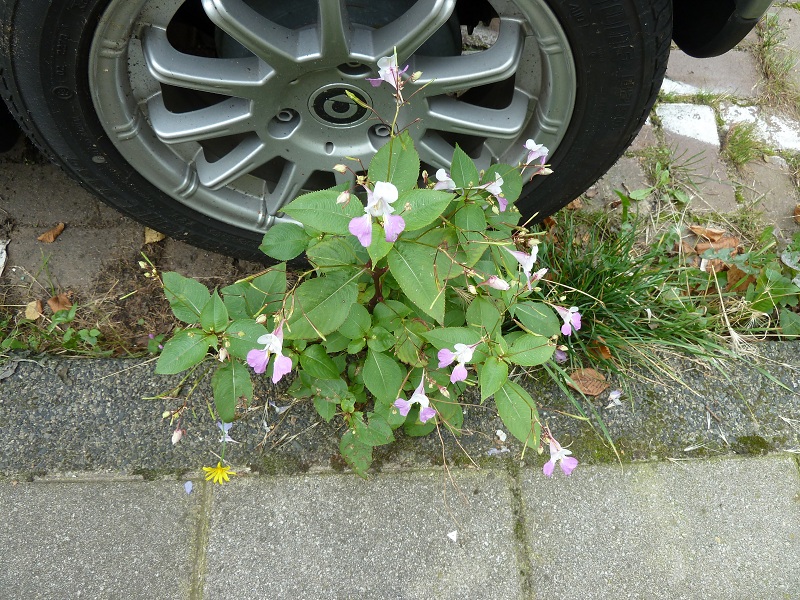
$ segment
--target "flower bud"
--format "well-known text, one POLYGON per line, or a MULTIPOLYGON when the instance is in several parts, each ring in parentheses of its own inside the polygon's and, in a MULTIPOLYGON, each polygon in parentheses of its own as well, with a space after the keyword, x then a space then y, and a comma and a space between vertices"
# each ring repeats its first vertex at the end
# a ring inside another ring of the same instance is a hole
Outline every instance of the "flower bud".
POLYGON ((342 174, 344 174, 347 172, 347 168, 345 165, 341 164, 336 164, 333 168, 333 170, 342 174))
POLYGON ((549 175, 553 173, 552 169, 546 167, 542 169, 541 168, 540 173, 542 175, 549 175))
POLYGON ((221 348, 219 352, 218 357, 219 362, 225 362, 229 356, 229 352, 225 347, 221 348))
POLYGON ((417 71, 411 74, 410 81, 414 82, 418 80, 422 75, 422 71, 417 71))
POLYGON ((469 285, 468 288, 467 287, 469 293, 475 295, 477 294, 477 290, 475 286, 473 285, 469 285))
POLYGON ((165 410, 162 414, 162 418, 167 418, 171 416, 172 414, 173 413, 169 410, 165 410))
POLYGON ((138 261, 138 265, 143 269, 148 269, 149 267, 149 265, 144 261, 138 261))
POLYGON ((350 199, 351 195, 349 191, 345 190, 338 195, 336 200, 337 204, 346 204, 350 199))
POLYGON ((179 428, 175 428, 177 429, 173 432, 171 440, 173 445, 176 445, 182 438, 184 434, 183 430, 179 428))
POLYGON ((255 320, 256 323, 263 324, 267 321, 267 316, 263 314, 260 314, 255 320))

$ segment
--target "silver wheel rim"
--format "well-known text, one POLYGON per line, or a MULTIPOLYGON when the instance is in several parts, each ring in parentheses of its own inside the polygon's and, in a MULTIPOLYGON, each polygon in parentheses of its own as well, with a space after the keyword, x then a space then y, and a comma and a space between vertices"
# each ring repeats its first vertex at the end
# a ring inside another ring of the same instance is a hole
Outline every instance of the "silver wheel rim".
POLYGON ((203 15, 216 27, 228 55, 204 56, 189 53, 173 45, 176 16, 185 0, 112 0, 98 25, 90 50, 89 71, 92 98, 101 124, 120 153, 138 173, 169 196, 208 217, 245 230, 262 233, 280 217, 280 208, 304 191, 348 180, 331 169, 346 156, 363 160, 364 165, 387 138, 378 121, 346 99, 345 90, 360 96, 381 115, 394 115, 394 101, 388 89, 372 87, 365 77, 375 77, 377 60, 397 48, 399 64, 423 73, 421 80, 407 88, 406 96, 420 88, 403 114, 423 162, 433 168, 446 167, 456 142, 466 143, 480 169, 498 162, 516 164, 525 157, 524 141, 531 138, 555 151, 565 134, 573 111, 576 86, 574 62, 565 33, 543 0, 489 0, 500 19, 498 38, 488 50, 450 55, 426 55, 423 44, 436 37, 450 41, 444 32, 456 7, 456 0, 416 0, 402 15, 377 28, 362 25, 348 13, 346 0, 320 0, 316 22, 298 29, 285 28, 250 7, 259 0, 202 0, 203 15))

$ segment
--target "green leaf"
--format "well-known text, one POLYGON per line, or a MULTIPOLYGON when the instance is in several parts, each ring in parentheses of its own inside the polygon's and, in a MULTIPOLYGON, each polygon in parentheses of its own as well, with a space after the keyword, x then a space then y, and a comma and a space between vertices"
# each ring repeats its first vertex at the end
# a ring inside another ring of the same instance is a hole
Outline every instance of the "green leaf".
POLYGON ((494 301, 486 297, 480 296, 476 296, 467 308, 466 315, 467 325, 481 329, 492 335, 499 329, 502 321, 502 317, 500 311, 494 301))
POLYGON ((327 238, 307 250, 306 256, 311 264, 321 273, 334 269, 341 269, 350 266, 354 267, 359 263, 366 263, 366 253, 362 258, 358 256, 361 246, 354 237, 336 237, 327 238))
POLYGON ((284 329, 284 334, 292 339, 314 339, 336 330, 346 320, 352 306, 356 302, 358 291, 355 277, 346 278, 330 276, 324 276, 306 281, 298 287, 293 298, 294 302, 292 316, 289 320, 290 333, 284 329))
POLYGON ((373 223, 372 235, 371 242, 367 250, 373 265, 376 265, 379 260, 386 256, 393 247, 393 243, 386 240, 386 234, 384 228, 379 224, 373 223))
POLYGON ((444 211, 454 199, 454 193, 445 191, 422 189, 413 189, 402 194, 396 202, 395 206, 400 207, 398 211, 405 221, 405 231, 415 231, 435 221, 444 211))
POLYGON ((382 327, 376 325, 369 333, 367 337, 367 343, 369 348, 377 352, 383 352, 393 347, 395 343, 395 339, 394 336, 382 327))
POLYGON ((200 317, 200 323, 202 328, 206 331, 219 333, 224 332, 229 323, 228 312, 222 299, 216 290, 215 290, 211 297, 206 303, 201 312, 200 317))
POLYGON ((398 359, 405 363, 415 367, 421 367, 427 365, 427 359, 422 349, 425 343, 423 336, 428 330, 428 326, 424 322, 417 320, 408 320, 402 327, 395 330, 395 353, 398 359))
POLYGON ((340 452, 348 465, 362 478, 366 478, 366 473, 372 461, 372 446, 365 445, 357 440, 352 430, 348 430, 343 436, 340 443, 340 452))
POLYGON ((403 132, 401 135, 392 139, 377 151, 369 166, 368 174, 370 181, 374 183, 379 181, 390 182, 395 185, 401 193, 416 187, 420 174, 420 160, 411 138, 407 132, 403 132))
POLYGON ((477 343, 481 338, 481 334, 472 329, 460 327, 452 327, 450 328, 438 328, 422 334, 425 339, 426 339, 438 350, 445 348, 453 349, 455 343, 461 343, 467 345, 471 345, 477 343))
POLYGON ((339 379, 340 374, 339 370, 331 359, 322 345, 318 344, 314 344, 307 347, 300 355, 299 361, 304 371, 313 377, 321 379, 339 379))
POLYGON ((194 324, 200 322, 200 315, 211 295, 209 291, 204 285, 193 279, 187 278, 175 272, 166 272, 161 275, 166 297, 169 302, 173 312, 178 319, 189 324, 194 324))
POLYGON ((523 326, 533 333, 547 337, 551 337, 559 334, 560 330, 560 321, 552 308, 545 304, 538 302, 521 302, 511 309, 515 318, 519 320, 523 326))
POLYGON ((285 264, 282 263, 274 267, 264 274, 250 281, 241 281, 226 287, 221 290, 229 315, 236 319, 248 317, 254 317, 260 314, 271 314, 279 311, 286 289, 286 279, 285 264))
POLYGON ((326 422, 330 422, 336 414, 337 409, 337 405, 318 396, 313 399, 314 406, 318 413, 326 422))
POLYGON ((454 217, 454 223, 457 228, 465 231, 480 232, 485 232, 487 225, 486 218, 484 209, 479 205, 475 203, 470 203, 462 206, 456 213, 454 217))
POLYGON ((208 350, 216 340, 215 336, 206 334, 198 329, 185 329, 177 331, 173 337, 165 344, 157 363, 155 372, 159 374, 173 374, 181 372, 203 361, 207 354, 208 350))
POLYGON ((267 231, 259 248, 263 253, 270 257, 280 261, 290 260, 298 256, 304 252, 311 238, 301 226, 291 223, 280 222, 275 224, 267 231))
POLYGON ((235 409, 239 398, 244 397, 252 401, 253 393, 253 388, 248 369, 242 364, 236 361, 231 361, 220 366, 213 375, 211 384, 216 408, 221 421, 227 423, 232 422, 235 416, 235 409))
POLYGON ((394 300, 388 300, 377 304, 373 312, 377 324, 382 326, 391 331, 396 329, 400 326, 402 319, 412 313, 412 309, 401 302, 394 300))
POLYGON ((503 179, 503 184, 500 186, 503 191, 503 196, 512 204, 518 199, 521 193, 523 185, 522 177, 518 169, 509 165, 503 164, 495 164, 487 172, 487 177, 490 181, 496 179, 495 173, 499 173, 503 179), (492 173, 491 177, 488 173, 492 173))
POLYGON ((434 273, 435 277, 438 281, 442 281, 460 276, 464 271, 463 267, 457 259, 458 243, 456 232, 451 228, 434 228, 421 235, 416 241, 421 245, 433 247, 435 251, 434 273))
POLYGON ((349 235, 349 224, 353 217, 364 215, 364 208, 358 201, 352 201, 346 204, 337 204, 336 200, 340 192, 335 190, 321 190, 300 196, 281 210, 288 215, 303 224, 324 233, 332 233, 342 235, 349 235))
POLYGON ((480 177, 478 170, 470 157, 457 145, 456 145, 453 157, 450 175, 457 186, 463 188, 473 187, 479 183, 480 177))
POLYGON ((404 379, 405 371, 394 359, 382 353, 369 350, 366 359, 363 371, 364 384, 367 388, 379 401, 393 403, 398 397, 404 379))
POLYGON ((362 304, 354 303, 351 307, 347 318, 338 329, 339 333, 352 340, 360 339, 366 336, 372 325, 372 318, 367 309, 362 304))
POLYGON ((509 368, 507 363, 494 356, 489 356, 480 368, 479 377, 479 382, 481 390, 481 400, 482 402, 494 394, 505 384, 508 379, 509 368))
POLYGON ((443 290, 440 290, 432 269, 438 249, 412 243, 398 242, 388 256, 388 262, 391 273, 407 297, 424 312, 439 322, 443 322, 445 299, 443 290))
POLYGON ((232 322, 225 332, 225 346, 231 355, 242 360, 246 360, 249 351, 256 348, 261 348, 257 341, 262 336, 268 333, 266 327, 250 319, 243 319, 232 322))
POLYGON ((511 434, 519 440, 532 448, 538 448, 540 439, 541 428, 535 403, 527 391, 515 383, 509 380, 495 393, 495 401, 499 415, 504 424, 511 434))
POLYGON ((555 350, 555 345, 552 345, 547 337, 529 334, 525 334, 516 338, 509 349, 509 354, 505 357, 515 364, 522 366, 537 366, 542 364, 551 358, 555 350))
POLYGON ((391 428, 385 419, 381 416, 374 413, 370 413, 368 423, 364 422, 363 418, 356 418, 353 420, 354 430, 354 436, 356 440, 365 445, 372 446, 378 446, 390 443, 395 439, 391 428))
POLYGON ((784 308, 780 312, 780 325, 782 334, 788 337, 800 337, 800 315, 784 308))

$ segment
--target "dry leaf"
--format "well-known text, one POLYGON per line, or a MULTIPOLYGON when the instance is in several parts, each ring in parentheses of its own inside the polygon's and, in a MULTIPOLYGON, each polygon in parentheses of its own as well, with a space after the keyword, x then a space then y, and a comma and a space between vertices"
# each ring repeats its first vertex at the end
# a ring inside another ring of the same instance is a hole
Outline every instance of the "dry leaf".
POLYGON ((66 224, 62 223, 58 223, 56 226, 39 236, 36 240, 46 243, 53 243, 64 230, 66 224))
POLYGON ((25 311, 25 319, 33 321, 37 320, 43 313, 43 305, 41 300, 30 301, 26 306, 25 311))
POLYGON ((165 235, 155 230, 145 227, 144 238, 144 244, 150 244, 159 242, 165 239, 166 237, 165 235))
MULTIPOLYGON (((707 250, 718 250, 728 248, 737 249, 741 242, 737 238, 726 236, 717 241, 711 242, 701 242, 695 245, 694 250, 699 254, 701 254, 707 250)), ((736 254, 734 251, 732 254, 736 254)))
POLYGON ((576 198, 568 204, 567 204, 566 208, 570 210, 576 210, 582 208, 583 204, 580 198, 576 198))
POLYGON ((701 237, 707 239, 712 242, 717 242, 725 235, 725 231, 720 229, 713 228, 709 228, 698 226, 690 226, 689 228, 692 232, 701 237))
POLYGON ((797 204, 794 210, 794 219, 796 223, 800 224, 800 204, 797 204))
POLYGON ((597 342, 593 342, 589 347, 589 351, 594 355, 599 358, 607 360, 612 360, 612 355, 610 349, 604 344, 597 342))
POLYGON ((588 396, 597 396, 610 387, 602 374, 595 370, 590 368, 586 368, 577 370, 570 374, 571 382, 568 382, 568 385, 588 396))
POLYGON ((685 241, 681 241, 681 244, 680 249, 682 253, 688 256, 693 255, 697 253, 694 247, 692 247, 689 243, 685 241))
POLYGON ((72 303, 67 293, 63 293, 56 296, 51 297, 47 302, 47 303, 51 310, 55 313, 61 310, 67 310, 72 307, 72 303))
POLYGON ((727 278, 727 290, 732 291, 745 292, 751 283, 755 283, 755 279, 753 276, 746 273, 736 266, 734 265, 729 268, 727 278))

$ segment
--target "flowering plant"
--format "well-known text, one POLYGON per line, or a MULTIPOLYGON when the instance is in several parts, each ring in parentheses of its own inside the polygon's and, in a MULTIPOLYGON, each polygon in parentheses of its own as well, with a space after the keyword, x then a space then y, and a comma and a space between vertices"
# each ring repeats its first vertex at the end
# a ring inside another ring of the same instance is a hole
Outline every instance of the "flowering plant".
MULTIPOLYGON (((213 293, 199 283, 171 272, 163 275, 165 291, 176 317, 188 325, 166 343, 157 365, 158 373, 178 373, 206 360, 211 350, 219 360, 212 378, 215 407, 222 423, 234 421, 240 401, 253 399, 252 375, 267 374, 275 384, 291 373, 290 395, 311 400, 323 420, 342 419, 347 426, 339 446, 344 459, 362 476, 371 463, 373 447, 393 442, 396 429, 402 428, 407 435, 421 436, 441 426, 458 435, 464 418, 458 399, 468 386, 478 386, 482 403, 493 396, 505 428, 526 446, 539 450, 549 441, 552 452, 567 474, 577 463, 542 427, 534 399, 508 376, 514 368, 538 366, 552 359, 560 336, 573 334, 581 327, 579 310, 549 304, 545 269, 534 271, 540 239, 519 223, 521 213, 512 205, 522 190, 524 176, 546 175, 546 147, 527 141, 528 162, 518 165, 496 164, 482 173, 464 151, 456 146, 449 173, 440 168, 433 179, 423 170, 411 136, 397 127, 397 114, 387 126, 393 134, 365 169, 341 165, 334 167, 339 172, 353 171, 356 184, 303 194, 282 209, 288 218, 268 229, 260 249, 279 264, 213 293), (285 263, 304 254, 309 267, 288 283, 285 263)), ((403 87, 419 78, 398 68, 394 57, 383 58, 374 85, 389 84, 400 108, 404 105, 403 87)))

